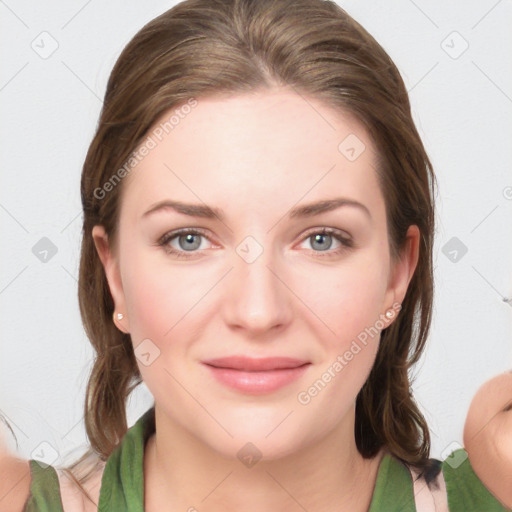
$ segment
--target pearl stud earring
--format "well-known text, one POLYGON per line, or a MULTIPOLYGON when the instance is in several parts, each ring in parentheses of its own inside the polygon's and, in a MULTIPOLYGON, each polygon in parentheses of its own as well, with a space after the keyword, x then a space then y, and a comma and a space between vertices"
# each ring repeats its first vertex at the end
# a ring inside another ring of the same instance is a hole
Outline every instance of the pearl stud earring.
POLYGON ((117 315, 114 311, 113 316, 114 323, 116 319, 119 321, 123 319, 123 317, 124 317, 122 313, 117 313, 117 315))

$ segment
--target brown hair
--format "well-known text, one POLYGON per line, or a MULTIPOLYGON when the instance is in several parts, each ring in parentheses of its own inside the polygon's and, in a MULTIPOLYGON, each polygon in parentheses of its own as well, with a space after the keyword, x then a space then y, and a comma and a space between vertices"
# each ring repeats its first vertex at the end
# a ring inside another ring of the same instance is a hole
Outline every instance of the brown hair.
MULTIPOLYGON (((396 320, 382 332, 380 346, 373 368, 356 401, 355 437, 358 449, 365 458, 374 457, 383 446, 394 456, 425 473, 429 468, 430 437, 428 426, 411 393, 410 368, 421 356, 430 328, 433 296, 434 176, 432 167, 412 118, 408 94, 399 72, 390 57, 369 33, 334 2, 327 0, 185 0, 146 24, 124 48, 111 73, 98 126, 84 162, 81 183, 81 195, 84 215, 79 280, 79 303, 84 326, 96 354, 87 387, 84 411, 85 425, 91 448, 69 468, 72 472, 92 454, 105 461, 127 432, 126 403, 131 391, 142 382, 129 335, 121 333, 112 322, 113 302, 91 234, 94 225, 103 225, 111 241, 115 242, 122 185, 103 187, 127 161, 158 118, 170 109, 185 104, 191 98, 232 95, 283 86, 290 87, 299 94, 320 100, 333 109, 353 114, 364 125, 375 144, 379 154, 378 177, 386 207, 390 252, 394 262, 400 257, 408 227, 416 224, 421 234, 418 263, 396 320)), ((87 475, 76 480, 77 484, 86 480, 87 475)))

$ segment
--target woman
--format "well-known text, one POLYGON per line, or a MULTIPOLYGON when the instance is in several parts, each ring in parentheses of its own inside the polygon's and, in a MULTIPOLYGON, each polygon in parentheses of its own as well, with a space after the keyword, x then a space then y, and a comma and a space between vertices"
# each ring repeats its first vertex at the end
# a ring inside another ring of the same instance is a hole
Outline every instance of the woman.
MULTIPOLYGON (((408 510, 503 510, 510 505, 507 485, 493 486, 484 463, 476 475, 461 449, 456 455, 459 464, 431 459, 428 426, 412 396, 408 371, 423 352, 430 326, 433 295, 434 173, 412 119, 407 93, 397 68, 376 41, 335 3, 318 0, 240 1, 186 0, 146 25, 124 49, 109 78, 101 119, 84 164, 81 187, 84 218, 79 287, 80 306, 84 325, 97 355, 87 388, 84 418, 92 449, 71 469, 85 493, 76 492, 72 473, 43 467, 31 459, 24 490, 11 495, 27 510, 245 510, 375 511, 408 510), (127 433, 126 399, 143 379, 156 402, 127 433)), ((6 475, 18 468, 4 462, 6 475)))

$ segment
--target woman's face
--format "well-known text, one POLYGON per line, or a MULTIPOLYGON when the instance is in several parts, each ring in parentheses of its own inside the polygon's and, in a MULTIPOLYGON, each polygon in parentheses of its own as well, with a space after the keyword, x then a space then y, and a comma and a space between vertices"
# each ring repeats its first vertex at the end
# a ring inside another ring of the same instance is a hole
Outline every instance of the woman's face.
POLYGON ((395 319, 416 264, 418 232, 411 227, 411 248, 400 264, 392 265, 389 253, 384 199, 377 183, 375 149, 362 126, 352 118, 284 89, 223 99, 202 99, 175 114, 174 124, 164 124, 174 112, 167 112, 149 131, 152 141, 145 138, 146 154, 124 180, 116 253, 110 253, 102 227, 96 227, 93 234, 105 268, 117 311, 125 316, 116 325, 130 333, 142 377, 169 425, 183 429, 227 457, 234 457, 249 440, 269 460, 301 449, 336 431, 353 436, 355 399, 368 376, 378 349, 381 330, 395 319), (256 358, 287 357, 306 363, 301 369, 252 372, 214 369, 204 361, 233 356, 256 358), (354 203, 327 209, 306 206, 342 198, 354 203), (383 316, 389 308, 395 313, 390 321, 383 316), (173 209, 171 201, 184 205, 173 209))

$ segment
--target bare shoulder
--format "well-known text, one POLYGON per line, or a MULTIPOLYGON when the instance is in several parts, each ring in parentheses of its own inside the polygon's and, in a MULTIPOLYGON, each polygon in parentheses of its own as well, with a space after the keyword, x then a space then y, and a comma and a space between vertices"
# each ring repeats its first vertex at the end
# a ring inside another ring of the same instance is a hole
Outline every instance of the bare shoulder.
POLYGON ((63 508, 65 512, 96 512, 98 508, 99 497, 103 472, 106 463, 102 461, 96 456, 91 456, 81 467, 76 469, 74 475, 80 480, 81 475, 83 475, 91 469, 91 474, 81 485, 92 499, 88 499, 72 477, 62 469, 56 469, 58 477, 61 497, 63 508))
POLYGON ((484 485, 508 508, 512 508, 512 372, 507 372, 498 375, 485 382, 477 391, 471 402, 464 428, 464 446, 473 469, 484 485))
POLYGON ((29 496, 31 479, 29 460, 19 458, 4 452, 0 457, 0 512, 22 512, 29 496))

